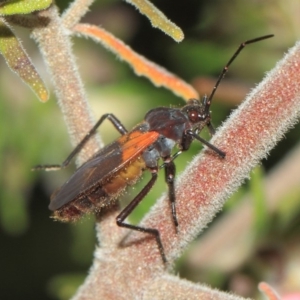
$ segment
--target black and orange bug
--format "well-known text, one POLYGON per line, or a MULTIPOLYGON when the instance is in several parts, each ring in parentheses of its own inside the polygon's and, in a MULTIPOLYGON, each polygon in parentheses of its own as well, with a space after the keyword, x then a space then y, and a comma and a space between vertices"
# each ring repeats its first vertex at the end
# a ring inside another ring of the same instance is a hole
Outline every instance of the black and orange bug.
POLYGON ((203 97, 201 101, 191 98, 183 108, 171 108, 161 107, 150 110, 146 115, 143 122, 137 125, 129 132, 113 114, 104 114, 61 165, 51 165, 37 166, 33 169, 41 169, 52 170, 66 167, 74 156, 80 151, 90 137, 95 134, 97 129, 107 118, 120 133, 121 137, 97 152, 94 156, 76 170, 69 180, 51 196, 49 209, 54 211, 54 218, 63 221, 74 221, 80 218, 84 213, 100 211, 102 207, 109 205, 124 191, 126 187, 135 184, 145 170, 149 170, 151 174, 151 179, 132 201, 120 212, 116 219, 116 225, 151 234, 155 237, 163 261, 167 262, 159 232, 153 228, 146 228, 123 222, 150 190, 156 181, 158 170, 163 167, 165 171, 165 179, 168 186, 173 221, 176 229, 178 225, 176 213, 174 184, 175 172, 174 159, 183 151, 188 150, 193 140, 198 140, 218 154, 223 159, 226 154, 199 136, 202 129, 206 126, 210 133, 214 134, 214 129, 211 123, 210 106, 216 90, 228 70, 228 68, 239 53, 246 45, 272 37, 274 35, 268 35, 245 41, 239 47, 223 69, 210 95, 203 97), (180 150, 172 156, 172 150, 176 144, 180 150), (164 164, 159 166, 160 158, 164 164))

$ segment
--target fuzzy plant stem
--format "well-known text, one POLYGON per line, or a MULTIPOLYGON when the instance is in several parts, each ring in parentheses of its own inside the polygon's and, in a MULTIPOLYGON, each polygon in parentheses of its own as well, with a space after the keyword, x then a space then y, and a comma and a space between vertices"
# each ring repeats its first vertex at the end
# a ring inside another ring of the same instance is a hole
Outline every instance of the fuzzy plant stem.
POLYGON ((62 16, 62 20, 64 27, 70 29, 79 22, 82 17, 88 12, 89 8, 95 0, 77 0, 72 2, 71 2, 70 6, 66 10, 62 16))
MULTIPOLYGON (((72 50, 70 38, 66 30, 63 25, 56 6, 52 5, 46 10, 38 12, 39 18, 44 21, 44 26, 37 27, 32 31, 32 36, 38 44, 50 73, 58 103, 65 118, 72 145, 76 146, 94 124, 81 79, 77 70, 74 56, 72 50)), ((77 160, 77 164, 81 164, 94 154, 99 148, 99 141, 96 136, 91 138, 79 155, 77 160)))
MULTIPOLYGON (((178 180, 176 187, 176 202, 179 226, 177 234, 174 228, 167 196, 162 197, 155 205, 140 224, 145 227, 156 228, 160 231, 161 237, 170 269, 175 259, 179 257, 183 250, 207 225, 221 208, 226 200, 249 175, 252 168, 261 161, 283 136, 285 132, 297 122, 300 115, 300 43, 297 43, 255 89, 251 92, 243 103, 229 118, 217 132, 211 142, 220 149, 226 152, 226 158, 222 159, 208 149, 195 158, 178 180)), ((96 249, 94 263, 89 275, 73 299, 142 299, 151 290, 152 299, 161 299, 155 296, 163 295, 164 285, 157 284, 160 277, 164 279, 166 269, 163 265, 154 239, 142 233, 132 232, 119 244, 106 245, 96 249)), ((205 297, 197 291, 200 285, 190 285, 191 291, 203 299, 213 299, 213 290, 208 289, 205 297)), ((168 296, 173 291, 174 299, 187 286, 179 280, 172 291, 168 291, 168 296)), ((222 299, 232 299, 230 295, 226 296, 222 299)), ((124 234, 129 232, 124 229, 124 234)))

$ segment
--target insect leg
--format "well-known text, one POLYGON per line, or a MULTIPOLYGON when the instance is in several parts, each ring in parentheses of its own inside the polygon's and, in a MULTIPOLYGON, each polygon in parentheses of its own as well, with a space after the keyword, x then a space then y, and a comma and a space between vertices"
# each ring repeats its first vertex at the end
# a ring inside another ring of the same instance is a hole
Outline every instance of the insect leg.
POLYGON ((108 119, 119 132, 123 135, 127 133, 128 132, 127 130, 117 118, 112 114, 105 114, 101 116, 101 117, 93 127, 85 136, 81 141, 74 149, 70 154, 63 162, 62 164, 42 165, 38 165, 32 168, 32 170, 38 170, 43 169, 47 171, 58 170, 67 167, 75 155, 79 153, 79 152, 84 146, 89 139, 95 134, 98 127, 102 124, 104 120, 108 119))
POLYGON ((174 224, 177 231, 178 224, 176 212, 176 207, 175 202, 176 198, 175 193, 174 182, 176 171, 176 167, 173 161, 173 157, 172 160, 168 162, 166 162, 164 167, 165 169, 165 180, 168 186, 169 202, 170 200, 171 205, 172 215, 174 224))
POLYGON ((133 200, 127 205, 117 217, 116 220, 118 226, 123 227, 134 230, 139 231, 153 235, 155 237, 162 259, 165 264, 167 262, 163 246, 161 240, 159 231, 157 229, 140 227, 140 226, 124 223, 124 221, 128 216, 141 201, 143 199, 153 186, 157 179, 157 169, 153 169, 151 174, 152 176, 150 180, 147 184, 133 200))
POLYGON ((187 134, 191 136, 199 141, 211 149, 215 152, 222 158, 223 158, 227 155, 224 152, 213 145, 211 144, 207 141, 195 133, 191 130, 187 130, 186 133, 187 134))
POLYGON ((161 165, 158 167, 161 169, 166 167, 170 162, 175 160, 183 151, 184 150, 180 150, 178 151, 169 158, 167 162, 165 162, 161 165))

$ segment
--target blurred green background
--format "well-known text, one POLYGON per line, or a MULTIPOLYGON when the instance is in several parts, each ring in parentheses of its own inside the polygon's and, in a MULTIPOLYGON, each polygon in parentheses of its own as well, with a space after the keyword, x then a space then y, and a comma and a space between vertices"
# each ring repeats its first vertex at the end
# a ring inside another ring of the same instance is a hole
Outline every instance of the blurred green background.
MULTIPOLYGON (((93 218, 89 217, 75 224, 62 224, 49 218, 50 212, 47 207, 51 193, 65 181, 74 171, 74 166, 58 172, 31 172, 31 167, 37 164, 61 163, 72 150, 61 113, 56 103, 50 80, 37 47, 30 38, 27 30, 14 28, 51 91, 51 99, 45 104, 40 103, 32 92, 7 67, 3 59, 1 60, 0 101, 1 164, 0 199, 0 299, 69 299, 88 272, 96 243, 93 218)), ((168 69, 198 88, 200 94, 208 93, 223 67, 240 43, 248 39, 271 33, 275 34, 274 38, 247 47, 235 61, 221 86, 212 106, 214 126, 218 126, 240 102, 245 94, 263 78, 265 72, 271 69, 300 36, 299 21, 300 5, 297 0, 279 1, 220 1, 182 1, 176 0, 152 1, 166 16, 183 29, 186 38, 179 45, 159 30, 152 28, 148 20, 133 7, 121 1, 98 0, 83 21, 101 26, 123 40, 139 53, 168 69)), ((292 254, 299 250, 300 216, 300 190, 288 190, 281 205, 276 206, 271 215, 267 208, 264 183, 270 171, 281 162, 298 143, 300 126, 296 125, 286 136, 255 171, 252 177, 228 202, 224 210, 216 219, 225 218, 248 195, 255 212, 255 225, 249 235, 251 242, 243 244, 241 259, 236 258, 232 265, 224 267, 208 260, 207 266, 192 264, 189 256, 193 251, 188 251, 178 263, 177 272, 187 279, 203 282, 223 290, 231 290, 243 296, 257 297, 257 282, 269 278, 279 290, 287 293, 298 289, 287 280, 296 277, 288 272, 288 263, 296 264, 300 270, 300 261, 292 254)), ((181 106, 185 102, 166 89, 154 87, 147 79, 135 76, 130 67, 120 61, 112 54, 90 40, 74 38, 74 50, 95 119, 108 112, 114 113, 128 129, 142 120, 149 109, 159 106, 181 106)), ((159 182, 130 219, 136 223, 166 188, 161 175, 159 182)), ((191 150, 177 158, 178 173, 184 169, 187 162, 202 148, 196 141, 191 150)), ((118 136, 108 121, 100 130, 104 141, 108 143, 118 136)), ((62 10, 68 6, 68 1, 59 1, 62 10)), ((132 192, 125 195, 124 202, 132 199, 132 192)), ((138 184, 136 192, 148 177, 138 184)), ((210 235, 209 228, 203 236, 210 235)))

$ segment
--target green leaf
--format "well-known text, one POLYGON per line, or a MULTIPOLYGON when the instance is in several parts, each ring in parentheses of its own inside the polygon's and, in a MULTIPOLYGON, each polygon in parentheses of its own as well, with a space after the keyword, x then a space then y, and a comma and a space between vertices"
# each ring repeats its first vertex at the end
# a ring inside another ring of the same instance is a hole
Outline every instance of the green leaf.
POLYGON ((5 15, 24 14, 28 14, 33 12, 36 11, 42 10, 47 8, 51 5, 52 1, 53 0, 21 0, 17 1, 9 1, 5 3, 1 4, 0 11, 0 15, 5 15))
POLYGON ((21 79, 28 85, 30 86, 40 99, 42 101, 47 101, 49 97, 48 92, 42 80, 20 42, 14 34, 7 24, 0 20, 0 52, 4 57, 7 63, 11 70, 18 74, 21 79))
POLYGON ((124 0, 127 2, 133 5, 139 10, 141 14, 145 15, 150 21, 153 27, 158 28, 174 39, 175 41, 180 42, 184 39, 184 34, 182 30, 175 24, 169 20, 167 18, 162 12, 155 7, 152 3, 147 0, 124 0))

